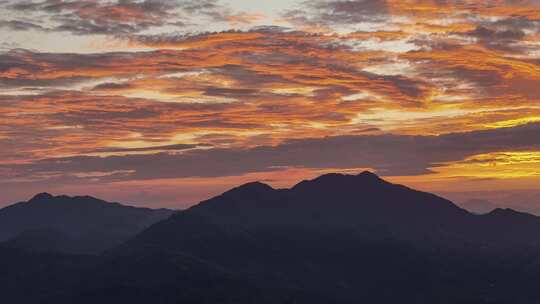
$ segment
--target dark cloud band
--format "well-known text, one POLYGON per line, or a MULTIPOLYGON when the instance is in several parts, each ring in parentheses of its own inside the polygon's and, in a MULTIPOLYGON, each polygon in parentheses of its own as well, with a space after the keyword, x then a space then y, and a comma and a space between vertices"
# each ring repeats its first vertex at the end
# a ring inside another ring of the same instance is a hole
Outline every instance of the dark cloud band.
MULTIPOLYGON (((388 176, 416 175, 430 173, 431 169, 447 162, 459 161, 473 155, 496 151, 540 150, 540 141, 537 135, 540 131, 540 124, 530 124, 522 126, 483 131, 447 134, 439 136, 374 135, 358 136, 342 136, 317 139, 304 139, 285 142, 277 146, 264 146, 248 149, 222 149, 196 150, 179 154, 162 153, 143 155, 110 156, 106 157, 85 156, 45 159, 27 165, 2 166, 3 169, 21 173, 21 177, 41 176, 60 172, 65 175, 93 172, 131 172, 130 174, 110 176, 104 179, 119 180, 232 176, 255 172, 265 172, 287 167, 308 168, 373 168, 380 174, 388 176)), ((5 175, 4 182, 10 179, 5 175)))

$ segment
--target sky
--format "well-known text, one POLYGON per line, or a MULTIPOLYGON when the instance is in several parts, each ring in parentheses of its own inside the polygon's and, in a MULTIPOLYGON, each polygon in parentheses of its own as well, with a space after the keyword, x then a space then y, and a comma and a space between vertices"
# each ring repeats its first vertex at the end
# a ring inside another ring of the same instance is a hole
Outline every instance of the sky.
POLYGON ((525 208, 540 208, 540 0, 316 0, 312 1, 190 0, 89 0, 75 1, 53 0, 23 1, 1 0, 0 9, 0 206, 23 200, 43 191, 59 194, 87 194, 140 206, 184 208, 244 182, 259 180, 276 187, 288 187, 304 179, 330 172, 355 173, 369 169, 386 179, 458 200, 482 198, 506 205, 519 204, 525 208))

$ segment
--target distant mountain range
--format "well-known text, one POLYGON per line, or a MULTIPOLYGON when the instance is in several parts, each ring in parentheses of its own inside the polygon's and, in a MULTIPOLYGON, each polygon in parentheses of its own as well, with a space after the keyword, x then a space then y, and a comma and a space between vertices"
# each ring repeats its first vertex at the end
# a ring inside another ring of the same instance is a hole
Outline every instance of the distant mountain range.
MULTIPOLYGON (((540 303, 537 287, 540 282, 540 218, 508 209, 496 209, 484 215, 473 214, 438 196, 389 183, 368 171, 357 175, 327 174, 313 180, 304 181, 289 189, 275 189, 262 183, 251 183, 238 187, 186 210, 171 214, 164 211, 162 220, 102 254, 90 256, 28 250, 28 246, 5 246, 0 249, 0 267, 4 274, 0 279, 3 298, 21 303, 341 303, 475 304, 480 303, 501 304, 505 303, 534 304, 540 303)), ((50 231, 25 233, 18 238, 18 243, 38 243, 36 239, 63 244, 62 239, 50 231)), ((40 195, 37 199, 50 200, 50 196, 40 195)))
POLYGON ((26 202, 19 203, 0 209, 0 242, 4 242, 4 246, 42 251, 56 251, 72 253, 98 253, 104 250, 120 244, 153 224, 170 216, 174 211, 165 209, 154 210, 146 208, 137 208, 108 202, 87 196, 72 197, 66 196, 54 196, 42 192, 26 202))

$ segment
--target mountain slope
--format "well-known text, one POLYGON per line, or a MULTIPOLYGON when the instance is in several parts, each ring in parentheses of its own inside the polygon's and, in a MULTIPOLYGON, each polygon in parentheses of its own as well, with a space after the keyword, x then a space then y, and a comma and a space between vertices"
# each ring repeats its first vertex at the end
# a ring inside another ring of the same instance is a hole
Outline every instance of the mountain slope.
POLYGON ((122 257, 112 257, 81 255, 71 255, 46 252, 31 252, 0 246, 0 289, 2 300, 8 303, 29 304, 39 303, 44 304, 100 303, 107 304, 127 303, 136 304, 150 303, 171 304, 181 303, 206 304, 221 303, 225 304, 258 303, 264 304, 333 303, 334 299, 301 290, 258 285, 247 278, 228 272, 221 268, 201 260, 180 255, 163 254, 122 257))
POLYGON ((46 193, 37 195, 27 202, 22 202, 0 209, 0 242, 7 242, 3 245, 36 250, 88 253, 95 253, 119 244, 156 222, 166 218, 171 215, 174 211, 163 209, 157 210, 124 206, 116 203, 110 203, 88 196, 75 197, 61 196, 53 196, 46 193))
MULTIPOLYGON (((474 215, 437 196, 389 183, 368 172, 357 175, 328 174, 312 180, 302 182, 290 189, 276 189, 261 183, 248 183, 154 224, 133 238, 100 256, 78 256, 0 248, 0 289, 7 299, 21 303, 178 303, 307 303, 352 303, 473 304, 540 303, 537 285, 540 279, 540 218, 506 209, 498 209, 484 215, 474 215)), ((62 239, 62 235, 52 231, 32 231, 12 242, 18 245, 41 235, 53 239, 62 239)))
MULTIPOLYGON (((540 254, 537 235, 540 231, 540 219, 534 216, 496 212, 481 216, 472 214, 437 196, 389 183, 368 172, 357 175, 328 174, 313 180, 302 182, 290 189, 274 189, 262 183, 251 183, 241 186, 177 214, 149 228, 130 241, 110 253, 115 256, 132 256, 165 253, 196 257, 234 273, 250 277, 264 285, 291 287, 312 292, 317 291, 330 297, 338 295, 349 301, 375 301, 379 303, 393 303, 403 298, 413 298, 415 303, 505 303, 507 294, 494 292, 492 288, 515 282, 527 282, 528 275, 523 265, 533 263, 535 254, 540 254), (492 295, 493 301, 485 302, 492 295)), ((524 296, 532 291, 524 289, 524 296)))
POLYGON ((147 241, 154 243, 150 247, 168 248, 192 238, 196 231, 199 239, 204 239, 200 234, 207 232, 212 235, 227 234, 239 238, 244 242, 250 238, 257 240, 256 235, 284 233, 290 235, 294 233, 315 232, 323 234, 350 233, 363 238, 377 240, 387 238, 406 240, 419 238, 440 237, 438 233, 447 234, 449 238, 461 224, 473 222, 476 217, 447 200, 428 193, 416 191, 400 185, 391 184, 368 172, 356 176, 336 174, 329 174, 310 181, 304 181, 289 189, 274 189, 262 183, 250 183, 236 188, 175 215, 169 219, 153 226, 128 244, 134 247, 147 241))

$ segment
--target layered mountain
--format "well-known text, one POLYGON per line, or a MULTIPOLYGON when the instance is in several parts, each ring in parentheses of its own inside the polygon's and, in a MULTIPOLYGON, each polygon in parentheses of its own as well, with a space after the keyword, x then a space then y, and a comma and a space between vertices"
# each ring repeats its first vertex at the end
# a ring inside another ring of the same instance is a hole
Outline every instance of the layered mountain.
MULTIPOLYGON (((131 239, 99 256, 80 256, 22 252, 14 244, 9 248, 0 248, 0 261, 11 261, 0 265, 4 272, 0 286, 11 286, 6 299, 15 299, 20 303, 149 303, 376 303, 448 304, 507 303, 532 304, 540 303, 537 286, 540 281, 540 218, 508 209, 497 209, 484 215, 472 214, 441 197, 390 183, 369 172, 356 175, 330 174, 302 182, 289 189, 276 189, 259 182, 243 185, 155 223, 131 239), (60 278, 52 281, 48 277, 60 278)), ((11 243, 20 244, 39 237, 60 238, 55 230, 27 232, 11 243)))
POLYGON ((503 235, 510 234, 512 239, 520 240, 523 246, 536 246, 536 235, 531 234, 531 229, 540 229, 538 217, 505 209, 498 209, 484 215, 472 214, 445 199, 429 193, 414 190, 404 186, 390 183, 369 172, 364 172, 358 175, 328 174, 315 179, 301 182, 290 189, 274 189, 268 185, 258 182, 246 184, 197 205, 153 226, 122 247, 128 250, 151 248, 168 249, 177 246, 183 250, 189 250, 188 241, 195 237, 203 239, 203 233, 212 231, 211 235, 224 240, 230 237, 258 239, 265 236, 292 238, 297 234, 304 238, 304 233, 317 237, 342 235, 364 240, 393 240, 413 244, 418 247, 429 249, 437 246, 457 249, 474 248, 475 244, 504 248, 507 244, 496 240, 503 235))
POLYGON ((4 242, 4 247, 9 247, 41 251, 55 251, 77 253, 97 253, 117 245, 132 237, 151 225, 170 216, 173 212, 172 210, 162 209, 155 210, 146 208, 137 208, 109 202, 87 196, 54 196, 42 192, 26 202, 19 203, 0 209, 0 242, 4 242))
POLYGON ((535 264, 540 253, 540 218, 510 210, 498 209, 486 215, 474 215, 438 196, 390 183, 369 172, 356 175, 328 174, 312 180, 304 181, 289 189, 275 189, 262 183, 250 183, 231 190, 158 223, 109 254, 116 256, 149 255, 158 253, 179 254, 200 259, 234 273, 255 279, 263 285, 274 285, 322 293, 337 301, 376 301, 380 303, 393 303, 403 297, 415 298, 410 303, 460 303, 471 300, 470 304, 493 296, 496 301, 487 303, 505 303, 507 294, 499 294, 501 285, 519 282, 524 284, 518 288, 526 288, 530 273, 526 267, 535 264))

